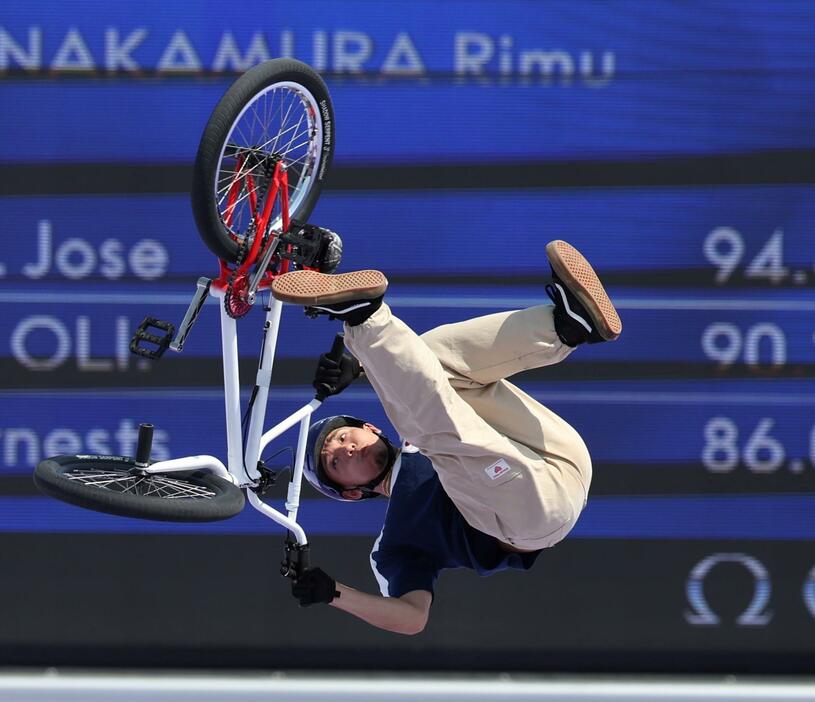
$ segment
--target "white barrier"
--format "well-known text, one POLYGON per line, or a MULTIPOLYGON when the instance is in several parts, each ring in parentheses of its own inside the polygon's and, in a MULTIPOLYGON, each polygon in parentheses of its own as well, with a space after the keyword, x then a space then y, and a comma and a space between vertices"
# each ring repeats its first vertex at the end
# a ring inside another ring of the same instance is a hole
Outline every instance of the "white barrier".
POLYGON ((632 701, 683 702, 780 702, 815 699, 815 681, 711 679, 655 678, 572 678, 516 676, 446 676, 408 675, 401 677, 376 675, 336 677, 318 674, 217 675, 166 673, 89 674, 47 672, 0 675, 0 699, 4 702, 104 702, 179 702, 207 700, 226 700, 230 702, 284 700, 296 699, 300 702, 403 702, 453 700, 472 702, 495 702, 508 699, 537 700, 548 702, 628 702, 632 701))

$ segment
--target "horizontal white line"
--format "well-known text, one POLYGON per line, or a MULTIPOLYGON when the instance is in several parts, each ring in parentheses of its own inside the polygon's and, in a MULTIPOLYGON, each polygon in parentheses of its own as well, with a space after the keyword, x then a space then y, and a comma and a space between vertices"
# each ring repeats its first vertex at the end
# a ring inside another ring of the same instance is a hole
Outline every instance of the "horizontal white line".
MULTIPOLYGON (((614 298, 614 306, 619 309, 640 310, 738 310, 751 311, 755 310, 768 311, 815 311, 815 300, 788 300, 690 299, 656 298, 650 299, 614 298)), ((403 297, 395 296, 388 299, 389 304, 396 307, 447 308, 521 309, 547 302, 539 298, 457 297, 403 297)))
MULTIPOLYGON (((641 310, 672 310, 815 311, 815 300, 721 299, 711 298, 701 299, 654 298, 650 299, 618 298, 613 302, 618 309, 641 310)), ((39 292, 1 292, 0 303, 19 304, 74 304, 93 305, 106 304, 129 305, 188 305, 193 293, 135 294, 102 292, 96 293, 39 292)), ((388 298, 389 304, 396 308, 467 308, 490 309, 522 309, 549 301, 543 297, 521 297, 517 298, 450 296, 405 296, 395 295, 388 298)), ((206 304, 218 304, 216 300, 209 298, 206 304)))
POLYGON ((583 391, 572 393, 548 393, 544 392, 534 393, 538 401, 567 404, 583 403, 596 404, 682 404, 697 405, 705 403, 750 405, 755 404, 788 405, 815 405, 815 393, 811 395, 798 394, 794 395, 777 393, 773 394, 749 393, 679 392, 599 392, 583 391))
MULTIPOLYGON (((169 293, 158 294, 126 293, 111 293, 104 290, 96 293, 38 292, 6 292, 0 293, 0 303, 71 304, 90 304, 94 305, 105 304, 134 305, 189 305, 193 294, 169 293)), ((205 304, 218 304, 214 298, 209 298, 205 304)))
MULTIPOLYGON (((223 401, 224 393, 222 389, 208 388, 161 389, 141 388, 72 388, 68 389, 34 389, 30 390, 0 389, 0 397, 9 398, 28 398, 73 397, 77 396, 88 397, 135 399, 189 400, 212 399, 223 401)), ((314 398, 313 390, 305 389, 299 390, 277 390, 272 388, 269 395, 269 404, 272 405, 275 399, 299 401, 305 403, 314 398)), ((358 401, 379 401, 373 390, 347 390, 342 393, 342 398, 358 401)), ((251 389, 245 389, 240 392, 241 399, 246 400, 251 396, 251 389)))
POLYGON ((623 299, 614 301, 615 306, 624 309, 653 310, 739 310, 750 311, 754 310, 769 311, 815 311, 815 300, 754 300, 747 299, 743 300, 733 299, 722 300, 714 299, 660 299, 644 300, 623 299))
POLYGON ((129 700, 222 699, 226 697, 237 702, 292 698, 308 702, 319 700, 366 702, 386 699, 393 702, 421 699, 431 702, 443 700, 540 700, 550 702, 567 699, 573 702, 613 702, 621 700, 643 700, 663 702, 687 702, 752 700, 756 702, 774 702, 812 699, 812 684, 808 681, 749 681, 728 679, 701 681, 679 679, 653 680, 596 680, 577 677, 560 680, 537 679, 532 676, 515 679, 505 676, 479 674, 466 676, 412 677, 333 676, 314 674, 219 675, 191 673, 182 676, 148 673, 128 673, 13 673, 0 676, 0 690, 15 698, 35 701, 74 698, 95 702, 118 697, 129 700))
MULTIPOLYGON (((815 394, 753 393, 727 393, 670 391, 666 392, 652 391, 633 392, 629 391, 594 391, 548 392, 544 390, 529 393, 542 403, 565 404, 675 404, 698 405, 704 403, 748 405, 761 404, 786 406, 815 405, 815 394)), ((223 399, 223 391, 218 389, 57 389, 24 391, 18 390, 0 390, 0 397, 17 397, 21 398, 78 396, 132 399, 160 399, 164 400, 223 399)), ((268 400, 272 406, 275 399, 308 402, 312 396, 308 390, 277 390, 272 387, 268 400)), ((336 399, 330 399, 331 404, 340 404, 343 400, 356 401, 379 401, 373 390, 348 390, 336 399)), ((251 395, 247 389, 240 394, 245 400, 251 395)))

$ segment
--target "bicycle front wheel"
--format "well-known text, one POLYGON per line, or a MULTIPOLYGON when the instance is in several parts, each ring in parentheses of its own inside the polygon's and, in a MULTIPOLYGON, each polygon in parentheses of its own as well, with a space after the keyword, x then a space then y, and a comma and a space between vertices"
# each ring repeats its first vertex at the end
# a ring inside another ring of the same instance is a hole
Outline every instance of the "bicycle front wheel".
MULTIPOLYGON (((255 66, 239 78, 228 90, 216 106, 204 130, 195 161, 192 189, 193 214, 202 240, 216 256, 230 263, 238 259, 241 248, 249 246, 257 233, 253 230, 278 160, 286 166, 288 174, 289 215, 292 219, 307 220, 316 203, 333 156, 335 141, 333 107, 326 85, 320 76, 307 64, 291 59, 274 59, 255 66)), ((278 201, 271 212, 265 232, 282 229, 282 212, 278 201)))
POLYGON ((220 477, 201 471, 148 474, 138 469, 133 459, 127 457, 107 456, 55 456, 40 462, 34 471, 34 481, 39 490, 47 495, 83 508, 123 516, 162 521, 203 522, 227 519, 239 513, 244 508, 244 495, 238 487, 220 477))

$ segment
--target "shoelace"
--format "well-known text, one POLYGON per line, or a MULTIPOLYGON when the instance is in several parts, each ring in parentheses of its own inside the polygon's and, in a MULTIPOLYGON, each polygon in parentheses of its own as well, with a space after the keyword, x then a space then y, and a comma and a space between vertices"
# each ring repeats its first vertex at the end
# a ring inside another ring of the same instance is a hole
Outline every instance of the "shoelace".
POLYGON ((548 284, 544 287, 546 292, 556 307, 561 303, 560 299, 557 295, 555 288, 552 284, 548 284))

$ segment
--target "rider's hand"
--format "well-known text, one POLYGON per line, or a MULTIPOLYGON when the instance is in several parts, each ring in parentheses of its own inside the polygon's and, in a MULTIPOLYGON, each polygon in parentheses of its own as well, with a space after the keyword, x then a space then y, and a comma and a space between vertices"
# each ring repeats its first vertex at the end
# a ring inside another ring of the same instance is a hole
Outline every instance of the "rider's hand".
POLYGON ((313 385, 319 396, 326 397, 338 394, 352 383, 361 374, 361 366, 355 357, 345 350, 339 362, 325 354, 320 356, 314 378, 313 385))
POLYGON ((341 594, 337 591, 335 580, 319 568, 308 568, 292 583, 292 595, 298 600, 301 607, 305 607, 319 603, 329 603, 341 594))

